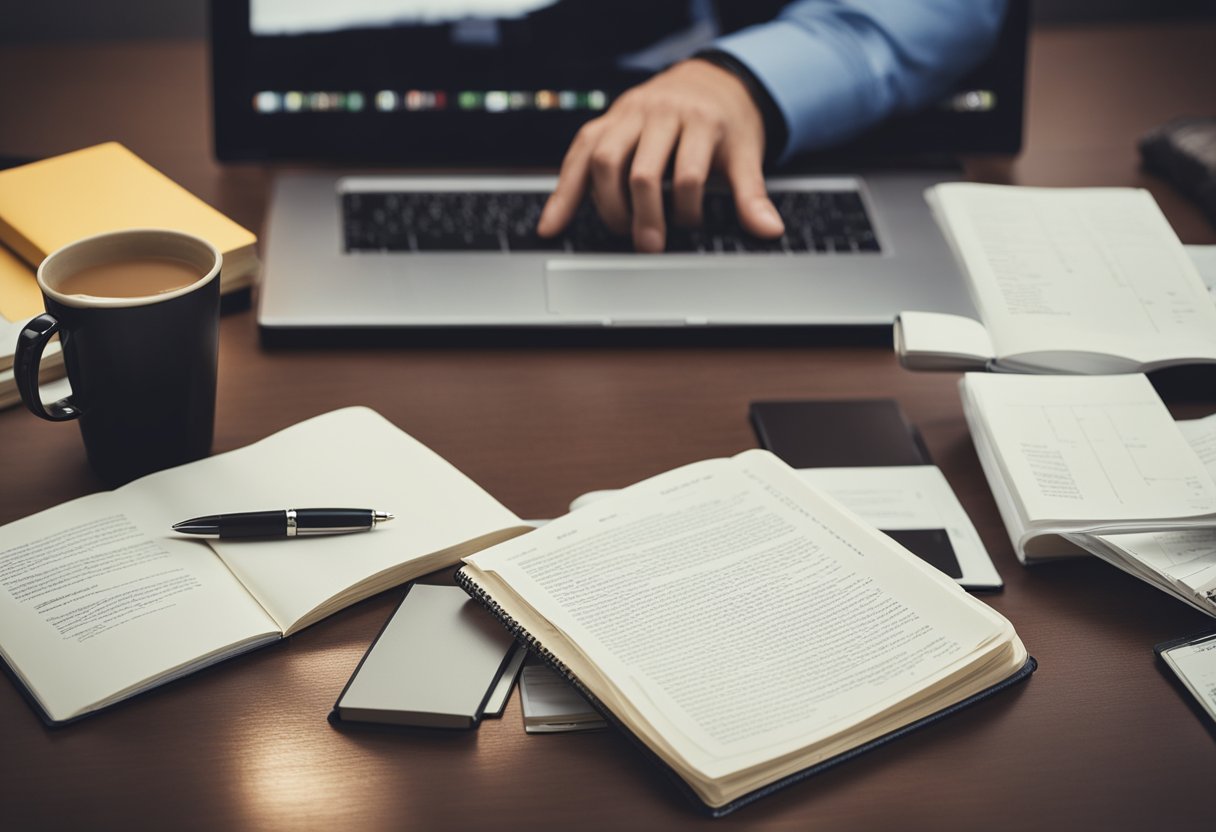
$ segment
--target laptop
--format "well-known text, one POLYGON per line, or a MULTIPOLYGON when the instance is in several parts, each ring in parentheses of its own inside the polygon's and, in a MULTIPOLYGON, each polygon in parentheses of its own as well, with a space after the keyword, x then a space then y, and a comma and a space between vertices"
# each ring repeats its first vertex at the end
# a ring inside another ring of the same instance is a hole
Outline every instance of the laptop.
POLYGON ((352 0, 339 4, 307 4, 278 0, 213 3, 211 17, 215 148, 221 161, 279 162, 263 236, 264 271, 256 298, 262 335, 317 330, 607 328, 722 328, 887 325, 906 308, 974 315, 964 282, 922 196, 927 186, 960 176, 958 153, 1015 153, 1021 145, 1027 4, 1014 1, 993 54, 935 106, 877 129, 849 144, 848 155, 821 155, 798 161, 768 180, 771 194, 788 227, 781 241, 759 241, 740 230, 728 191, 710 187, 702 230, 670 229, 667 252, 642 255, 605 230, 588 204, 561 238, 541 240, 533 228, 568 143, 583 122, 603 112, 617 95, 716 36, 771 17, 782 3, 668 0, 523 0, 454 4, 401 0, 352 0))

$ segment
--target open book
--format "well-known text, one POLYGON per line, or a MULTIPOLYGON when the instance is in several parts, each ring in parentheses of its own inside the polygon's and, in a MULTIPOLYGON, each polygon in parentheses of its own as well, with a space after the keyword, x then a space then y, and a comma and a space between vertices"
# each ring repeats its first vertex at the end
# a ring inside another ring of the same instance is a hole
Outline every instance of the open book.
POLYGON ((813 487, 768 451, 752 450, 731 458, 695 463, 651 478, 570 513, 525 536, 466 558, 456 581, 484 603, 611 720, 642 745, 714 814, 722 814, 1031 673, 1033 663, 1007 620, 813 487))
POLYGON ((1216 362, 1216 308, 1195 265, 1147 190, 1125 188, 1051 189, 947 182, 930 189, 926 196, 959 262, 980 319, 917 311, 902 312, 895 325, 895 345, 901 361, 908 369, 991 369, 1011 372, 1088 374, 1146 372, 1169 366, 1216 362))
POLYGON ((960 383, 964 411, 980 461, 1015 550, 1023 562, 1082 554, 1076 535, 1179 531, 1216 526, 1216 482, 1144 375, 1060 377, 968 373, 960 383))
POLYGON ((231 656, 289 635, 348 605, 420 575, 454 563, 471 552, 528 530, 521 520, 447 462, 369 409, 349 407, 304 421, 245 448, 152 474, 116 489, 76 499, 0 528, 0 654, 49 722, 69 721, 231 656), (185 539, 171 533, 171 524, 201 514, 324 506, 359 507, 394 512, 396 520, 361 534, 250 541, 185 539))

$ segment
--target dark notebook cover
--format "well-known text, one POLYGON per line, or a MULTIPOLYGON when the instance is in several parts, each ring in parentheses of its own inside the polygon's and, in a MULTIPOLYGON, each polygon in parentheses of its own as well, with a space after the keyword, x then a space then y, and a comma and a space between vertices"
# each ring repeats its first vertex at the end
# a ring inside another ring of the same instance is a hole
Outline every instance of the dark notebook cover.
POLYGON ((712 817, 722 817, 773 793, 804 780, 840 763, 847 761, 981 701, 1029 677, 1038 667, 1034 657, 1029 657, 1021 669, 986 690, 848 751, 773 782, 720 807, 708 806, 677 773, 639 738, 635 735, 559 660, 507 613, 461 569, 455 575, 455 582, 492 612, 516 639, 526 644, 529 650, 564 678, 612 725, 622 732, 653 762, 658 765, 699 810, 712 817))

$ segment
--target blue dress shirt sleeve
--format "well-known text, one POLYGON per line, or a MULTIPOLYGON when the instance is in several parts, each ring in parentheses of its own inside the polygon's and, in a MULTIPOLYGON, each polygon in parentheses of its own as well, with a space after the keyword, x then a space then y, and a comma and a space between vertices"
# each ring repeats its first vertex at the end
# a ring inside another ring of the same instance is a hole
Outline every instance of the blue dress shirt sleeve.
POLYGON ((776 19, 719 38, 713 45, 745 64, 764 85, 784 117, 789 135, 780 159, 785 160, 796 153, 837 143, 892 115, 915 110, 947 91, 951 83, 981 60, 993 44, 1004 13, 1005 0, 798 0, 787 5, 776 19))

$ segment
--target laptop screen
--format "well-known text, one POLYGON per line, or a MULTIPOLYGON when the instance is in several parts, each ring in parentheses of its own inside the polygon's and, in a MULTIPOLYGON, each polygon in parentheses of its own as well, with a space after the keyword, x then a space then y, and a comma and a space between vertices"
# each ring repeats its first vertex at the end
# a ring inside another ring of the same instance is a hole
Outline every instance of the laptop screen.
MULTIPOLYGON (((603 112, 620 93, 662 68, 708 45, 713 38, 772 17, 783 4, 777 0, 284 0, 215 0, 211 5, 213 100, 216 156, 225 161, 272 160, 422 166, 557 165, 579 125, 603 112)), ((1020 148, 1027 3, 1015 1, 994 54, 937 104, 921 114, 894 121, 850 143, 850 148, 866 154, 1013 152, 1020 148)))

